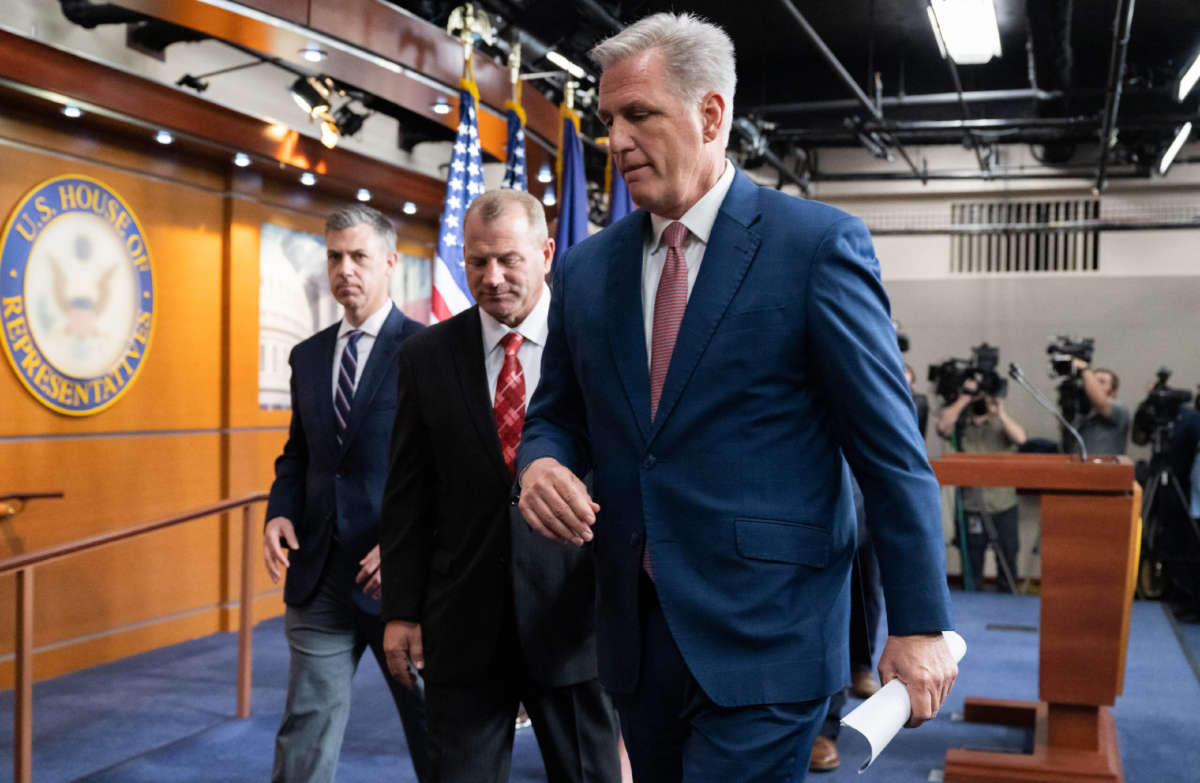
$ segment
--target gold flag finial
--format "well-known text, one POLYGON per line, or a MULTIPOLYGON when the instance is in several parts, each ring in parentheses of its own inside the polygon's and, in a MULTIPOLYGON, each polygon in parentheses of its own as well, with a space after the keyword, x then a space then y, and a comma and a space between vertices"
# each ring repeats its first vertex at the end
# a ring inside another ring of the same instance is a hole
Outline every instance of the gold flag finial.
POLYGON ((447 34, 459 36, 463 46, 464 66, 464 78, 470 78, 473 70, 471 66, 475 36, 489 45, 494 45, 494 31, 488 15, 485 11, 476 8, 474 3, 469 2, 452 10, 446 26, 447 34))

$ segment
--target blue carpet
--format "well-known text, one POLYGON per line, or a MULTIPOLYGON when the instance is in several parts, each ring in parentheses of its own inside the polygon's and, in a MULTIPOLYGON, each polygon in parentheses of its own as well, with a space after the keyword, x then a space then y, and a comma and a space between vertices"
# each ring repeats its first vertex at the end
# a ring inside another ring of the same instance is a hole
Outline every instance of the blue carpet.
MULTIPOLYGON (((34 778, 39 782, 83 780, 128 783, 175 781, 263 781, 269 779, 273 739, 285 697, 287 657, 281 617, 261 623, 256 630, 252 718, 234 721, 236 635, 218 634, 36 684, 34 778)), ((1037 632, 1039 603, 1036 597, 954 592, 955 617, 969 648, 953 693, 939 718, 915 731, 903 731, 862 780, 892 782, 937 780, 948 747, 1020 751, 1031 743, 1027 731, 961 722, 964 696, 1035 699, 1037 694, 1037 632)), ((1156 602, 1134 604, 1124 694, 1114 709, 1127 782, 1200 781, 1200 684, 1190 662, 1200 659, 1200 624, 1177 622, 1156 602)), ((338 777, 339 783, 414 781, 400 725, 375 662, 368 654, 360 667, 338 777)), ((517 733, 511 782, 545 781, 544 773, 532 731, 517 733)), ((815 783, 857 780, 856 768, 863 754, 852 731, 838 739, 843 765, 834 772, 809 776, 815 783)), ((10 771, 12 691, 0 693, 0 780, 10 771)))

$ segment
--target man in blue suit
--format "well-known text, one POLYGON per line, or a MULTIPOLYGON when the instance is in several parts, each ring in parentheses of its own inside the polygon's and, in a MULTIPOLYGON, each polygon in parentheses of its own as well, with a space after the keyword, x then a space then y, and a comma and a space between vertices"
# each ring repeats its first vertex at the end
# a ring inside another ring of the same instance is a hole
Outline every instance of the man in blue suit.
POLYGON ((881 561, 890 636, 878 666, 882 681, 899 678, 910 692, 913 726, 936 715, 958 671, 940 632, 951 627, 938 486, 925 456, 869 234, 861 222, 836 209, 757 186, 725 159, 735 82, 733 45, 721 29, 688 15, 658 14, 642 20, 592 50, 601 67, 598 112, 609 128, 611 153, 640 210, 574 247, 556 267, 542 377, 531 405, 518 458, 522 513, 535 531, 579 545, 593 539, 598 583, 598 640, 600 679, 615 695, 636 780, 656 781, 801 781, 830 695, 848 681, 848 577, 856 539, 849 467, 862 485, 871 533, 881 561), (594 499, 578 479, 594 470, 594 499))
POLYGON ((284 566, 287 572, 283 597, 287 605, 285 624, 290 653, 287 703, 276 741, 272 780, 310 783, 333 780, 350 706, 351 681, 361 655, 369 647, 380 665, 400 714, 415 772, 424 781, 428 765, 422 701, 390 676, 382 648, 383 626, 379 619, 381 586, 378 523, 389 460, 388 445, 397 403, 397 352, 402 342, 423 327, 397 310, 388 295, 388 281, 397 259, 395 230, 389 218, 369 207, 354 204, 335 211, 326 221, 327 268, 331 293, 344 309, 344 319, 295 346, 290 357, 292 414, 288 441, 276 462, 264 533, 264 554, 268 573, 276 583, 284 566))

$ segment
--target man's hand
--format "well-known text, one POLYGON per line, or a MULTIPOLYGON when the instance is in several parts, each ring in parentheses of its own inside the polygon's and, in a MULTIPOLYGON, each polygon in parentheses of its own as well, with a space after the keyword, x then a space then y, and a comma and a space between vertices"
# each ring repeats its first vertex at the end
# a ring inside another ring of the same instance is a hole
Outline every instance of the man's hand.
POLYGON ((361 567, 355 578, 356 583, 362 585, 365 595, 377 600, 381 598, 382 591, 381 586, 381 566, 380 547, 376 544, 359 563, 361 567))
POLYGON ((543 457, 533 461, 522 473, 519 508, 529 526, 549 539, 581 546, 594 537, 591 528, 601 507, 592 501, 582 481, 553 458, 543 457))
POLYGON ((886 683, 893 679, 899 679, 907 687, 911 708, 911 714, 906 726, 912 728, 935 717, 949 693, 956 678, 958 669, 942 634, 938 633, 901 636, 889 636, 880 660, 878 669, 881 683, 886 683))
POLYGON ((988 413, 995 416, 1001 416, 1004 412, 1003 405, 1000 399, 990 395, 986 395, 986 402, 988 413))
POLYGON ((264 556, 266 568, 273 583, 278 583, 281 573, 280 566, 285 568, 289 566, 288 554, 281 544, 281 537, 286 543, 288 548, 294 550, 299 548, 293 525, 289 519, 281 516, 273 518, 268 521, 264 529, 264 556))
POLYGON ((412 670, 421 671, 424 666, 421 626, 417 623, 395 620, 387 623, 385 627, 383 644, 388 667, 391 674, 409 690, 416 690, 416 680, 412 670))

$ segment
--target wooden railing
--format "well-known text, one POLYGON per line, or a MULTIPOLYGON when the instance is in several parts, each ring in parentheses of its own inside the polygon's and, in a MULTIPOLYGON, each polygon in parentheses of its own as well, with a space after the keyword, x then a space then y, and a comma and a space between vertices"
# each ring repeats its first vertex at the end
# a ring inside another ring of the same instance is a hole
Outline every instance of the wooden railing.
POLYGON ((252 516, 252 506, 267 499, 267 493, 256 493, 125 529, 70 542, 46 549, 0 560, 0 575, 15 571, 17 582, 15 651, 13 780, 17 783, 29 783, 32 779, 32 717, 34 568, 41 564, 194 520, 242 508, 242 549, 239 602, 239 629, 236 716, 242 718, 249 717, 252 667, 253 586, 254 556, 257 551, 258 532, 252 516))

